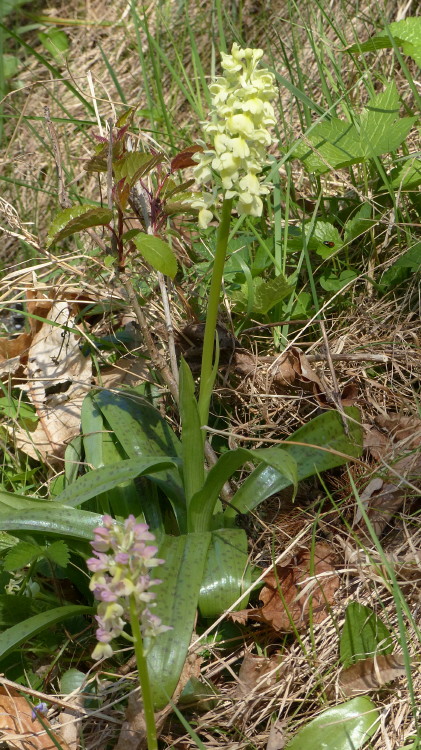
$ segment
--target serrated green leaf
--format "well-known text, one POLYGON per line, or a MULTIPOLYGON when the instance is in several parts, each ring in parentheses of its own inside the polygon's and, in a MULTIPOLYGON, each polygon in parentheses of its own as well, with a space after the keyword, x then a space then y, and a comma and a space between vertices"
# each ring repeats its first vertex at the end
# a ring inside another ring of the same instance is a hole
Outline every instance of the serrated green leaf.
POLYGON ((277 304, 290 294, 293 287, 288 282, 284 274, 280 274, 272 279, 266 280, 260 277, 253 279, 254 289, 253 313, 265 315, 273 306, 277 304))
POLYGON ((412 57, 419 67, 421 64, 421 17, 418 16, 414 17, 408 17, 400 21, 394 22, 389 25, 389 30, 392 34, 397 44, 402 46, 404 54, 412 57))
MULTIPOLYGON (((349 418, 348 424, 349 436, 345 434, 340 415, 335 411, 330 411, 315 418, 302 427, 287 439, 283 447, 295 461, 297 466, 298 481, 310 476, 341 465, 345 463, 348 459, 335 452, 343 453, 348 456, 357 457, 362 454, 362 434, 359 411, 354 407, 346 407, 345 412, 349 418), (289 442, 293 443, 296 441, 305 445, 288 445, 289 442), (313 444, 308 447, 304 444, 313 444)), ((245 513, 255 508, 265 499, 290 485, 291 481, 269 466, 259 465, 243 483, 232 499, 231 504, 225 511, 226 518, 230 518, 239 513, 245 513)))
POLYGON ((310 134, 305 139, 310 143, 300 143, 295 147, 292 155, 300 159, 304 164, 307 170, 319 174, 326 172, 330 169, 357 163, 362 159, 362 151, 358 132, 353 124, 333 117, 330 121, 321 123, 314 127, 310 134))
POLYGON ((68 564, 70 559, 69 547, 64 541, 60 540, 52 543, 45 548, 45 557, 61 567, 65 568, 68 564))
POLYGON ((177 272, 177 262, 174 254, 169 244, 164 241, 161 238, 141 232, 132 239, 136 247, 146 261, 151 265, 154 270, 159 271, 165 275, 174 278, 177 272))
POLYGON ((43 556, 43 549, 38 545, 27 542, 21 541, 7 553, 4 563, 4 567, 6 571, 10 572, 18 570, 34 562, 38 557, 43 556))
POLYGON ((301 729, 295 737, 286 746, 285 750, 359 750, 364 744, 375 732, 379 725, 379 713, 371 700, 365 697, 359 697, 329 709, 323 712, 301 729))
POLYGON ((47 237, 47 248, 59 241, 73 234, 95 226, 105 226, 109 224, 112 219, 113 215, 112 211, 107 208, 87 206, 85 205, 77 205, 61 210, 55 217, 50 225, 47 237))
POLYGON ((159 577, 162 581, 159 587, 154 614, 161 618, 163 624, 172 626, 173 630, 163 633, 156 638, 148 655, 148 668, 154 702, 157 708, 166 706, 173 693, 184 665, 192 634, 196 616, 198 598, 211 537, 210 533, 192 534, 176 537, 166 537, 159 548, 159 557, 165 559, 165 564, 159 567, 159 577))
POLYGON ((358 276, 357 272, 351 269, 345 269, 338 277, 333 273, 322 274, 319 279, 320 286, 327 291, 331 291, 335 292, 339 291, 351 281, 358 276))
POLYGON ((391 82, 384 90, 370 99, 360 116, 360 135, 363 157, 367 159, 394 151, 399 147, 408 134, 417 117, 399 118, 400 101, 395 82, 391 82))
POLYGON ((33 637, 42 631, 58 623, 78 615, 94 613, 92 607, 77 605, 68 605, 61 607, 55 608, 33 616, 14 626, 0 634, 0 659, 2 659, 24 642, 33 637))
POLYGON ((158 164, 162 161, 163 157, 159 154, 154 155, 141 152, 131 152, 123 155, 122 158, 113 162, 113 170, 116 181, 126 178, 126 180, 131 187, 140 179, 150 172, 158 164))
POLYGON ((345 620, 340 639, 340 662, 347 667, 363 659, 380 654, 389 654, 393 652, 394 644, 389 630, 370 608, 357 602, 351 602, 346 609, 345 620))
MULTIPOLYGON (((216 617, 227 610, 251 585, 251 575, 248 563, 248 545, 246 533, 241 529, 220 529, 213 531, 200 590, 198 606, 203 617, 216 617)), ((248 595, 237 605, 236 609, 246 608, 248 601, 248 595)))

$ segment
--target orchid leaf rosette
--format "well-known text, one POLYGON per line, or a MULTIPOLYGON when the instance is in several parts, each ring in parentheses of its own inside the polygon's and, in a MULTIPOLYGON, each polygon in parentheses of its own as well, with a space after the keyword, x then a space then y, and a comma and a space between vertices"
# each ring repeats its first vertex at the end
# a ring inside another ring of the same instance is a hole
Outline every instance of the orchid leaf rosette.
POLYGON ((234 42, 230 55, 221 53, 224 76, 218 77, 210 86, 213 108, 210 121, 203 124, 204 135, 203 152, 196 154, 194 158, 198 162, 193 172, 198 183, 207 187, 192 205, 199 209, 199 225, 206 228, 213 217, 212 209, 216 203, 221 186, 226 200, 233 199, 233 205, 239 213, 257 217, 261 216, 263 207, 262 196, 269 193, 270 187, 263 183, 262 169, 266 165, 268 150, 274 140, 269 130, 276 122, 271 100, 276 96, 273 74, 264 68, 258 69, 259 62, 263 55, 263 50, 250 48, 242 49, 234 42))

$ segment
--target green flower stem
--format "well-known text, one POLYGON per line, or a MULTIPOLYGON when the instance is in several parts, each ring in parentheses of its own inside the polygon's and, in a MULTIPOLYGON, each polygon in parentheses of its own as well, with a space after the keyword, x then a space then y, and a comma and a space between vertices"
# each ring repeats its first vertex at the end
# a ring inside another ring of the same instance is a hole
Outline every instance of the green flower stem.
POLYGON ((198 406, 201 425, 206 425, 208 421, 210 400, 215 379, 213 371, 214 358, 215 338, 221 290, 229 233, 230 222, 233 199, 225 199, 222 206, 221 222, 218 229, 215 254, 207 311, 203 346, 198 406))
POLYGON ((148 672, 147 661, 144 651, 143 642, 139 621, 135 598, 133 594, 130 597, 130 620, 135 649, 139 680, 141 689, 144 713, 144 717, 146 726, 147 744, 148 750, 158 750, 158 744, 156 730, 153 701, 148 672))

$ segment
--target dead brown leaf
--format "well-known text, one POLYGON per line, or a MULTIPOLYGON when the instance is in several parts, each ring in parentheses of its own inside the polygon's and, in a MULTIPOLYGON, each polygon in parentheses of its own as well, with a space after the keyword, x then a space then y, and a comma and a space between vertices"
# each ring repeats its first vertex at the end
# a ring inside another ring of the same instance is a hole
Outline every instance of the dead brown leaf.
POLYGON ((69 440, 78 433, 80 424, 80 412, 83 398, 91 386, 92 366, 90 357, 85 357, 79 348, 80 336, 71 329, 77 329, 74 316, 67 302, 58 300, 51 305, 48 311, 48 319, 57 325, 45 321, 34 335, 28 351, 26 373, 28 382, 20 387, 27 391, 29 399, 34 406, 39 420, 34 431, 15 425, 10 429, 15 441, 16 447, 36 459, 53 460, 62 455, 69 440))
POLYGON ((268 740, 266 750, 282 750, 285 746, 287 741, 287 737, 285 727, 286 722, 277 720, 272 724, 270 731, 268 740))
POLYGON ((323 543, 316 543, 313 557, 309 549, 302 549, 287 564, 276 566, 276 571, 272 570, 264 577, 265 585, 258 596, 264 606, 259 609, 251 609, 233 613, 235 621, 250 619, 257 620, 267 623, 277 632, 288 632, 305 629, 309 621, 311 611, 313 623, 318 624, 324 621, 327 616, 340 582, 333 566, 333 556, 331 548, 323 543))
POLYGON ((372 690, 377 689, 384 684, 404 675, 405 671, 403 656, 399 654, 391 654, 389 655, 380 655, 361 660, 343 671, 340 676, 339 685, 341 690, 345 696, 352 696, 368 690, 372 690))
POLYGON ((0 687, 0 739, 10 747, 19 750, 56 750, 58 742, 64 750, 69 750, 67 744, 60 738, 52 732, 50 722, 45 717, 41 720, 55 738, 56 743, 47 733, 38 718, 32 719, 32 709, 25 698, 12 689, 0 687))
POLYGON ((239 671, 239 680, 235 692, 235 697, 243 697, 248 695, 257 685, 261 691, 273 685, 278 681, 282 668, 279 658, 279 654, 275 654, 270 657, 261 657, 250 653, 246 653, 239 671))

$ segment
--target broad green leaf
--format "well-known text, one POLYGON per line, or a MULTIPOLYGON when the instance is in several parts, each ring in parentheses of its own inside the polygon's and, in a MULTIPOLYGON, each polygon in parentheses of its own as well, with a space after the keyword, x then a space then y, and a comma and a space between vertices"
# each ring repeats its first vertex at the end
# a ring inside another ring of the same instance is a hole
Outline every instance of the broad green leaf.
POLYGON ((123 155, 122 158, 113 162, 113 168, 115 179, 118 181, 125 178, 128 183, 131 187, 140 179, 150 172, 156 166, 163 160, 162 154, 151 154, 140 152, 131 152, 123 155))
POLYGON ((421 271, 421 242, 418 242, 406 252, 382 275, 380 284, 382 291, 386 292, 390 289, 393 288, 402 283, 410 276, 411 272, 414 273, 421 271))
MULTIPOLYGON (((353 406, 344 409, 348 417, 349 437, 345 434, 341 418, 337 411, 329 411, 310 421, 288 438, 282 447, 296 462, 299 481, 313 475, 346 463, 348 457, 358 457, 362 452, 362 434, 359 411, 353 406), (288 445, 289 442, 299 442, 305 445, 288 445)), ((288 478, 269 466, 261 465, 254 470, 235 494, 225 512, 226 518, 231 518, 237 513, 245 513, 257 507, 263 500, 285 488, 292 483, 288 478)))
POLYGON ((179 384, 180 398, 180 412, 182 431, 183 480, 186 498, 187 508, 193 495, 201 489, 205 480, 204 463, 204 434, 202 430, 195 393, 195 385, 191 371, 183 357, 180 364, 180 380, 179 384))
POLYGON ((177 262, 173 251, 168 243, 158 237, 141 232, 131 239, 142 256, 149 264, 155 270, 174 278, 177 272, 177 262))
POLYGON ((393 36, 397 44, 402 46, 404 54, 413 58, 419 67, 421 64, 421 16, 408 17, 399 21, 391 23, 388 28, 390 32, 393 36))
POLYGON ((47 237, 47 247, 48 247, 73 234, 95 226, 104 226, 109 224, 112 219, 113 215, 112 211, 107 208, 87 206, 88 205, 76 205, 71 207, 61 210, 55 217, 50 225, 47 237))
POLYGON ((321 287, 327 291, 337 292, 358 276, 357 272, 351 269, 346 269, 337 277, 333 272, 320 275, 319 282, 321 287))
POLYGON ((384 91, 374 96, 368 103, 354 124, 335 118, 316 125, 306 137, 306 143, 300 143, 293 149, 293 155, 302 160, 307 170, 320 174, 332 168, 338 168, 361 162, 397 149, 405 139, 416 119, 415 117, 399 118, 399 99, 396 86, 392 81, 384 91))
POLYGON ((17 419, 29 428, 33 425, 36 425, 38 421, 38 417, 33 406, 17 399, 8 396, 6 397, 0 397, 0 414, 3 414, 7 417, 17 419))
MULTIPOLYGON (((81 424, 86 462, 95 469, 105 466, 114 466, 123 462, 128 456, 111 431, 109 425, 104 421, 104 417, 94 399, 93 394, 88 394, 83 401, 81 413, 81 424)), ((132 512, 136 517, 140 511, 140 499, 133 479, 117 485, 96 499, 100 507, 111 508, 113 516, 128 517, 132 512)))
POLYGON ((364 159, 368 159, 395 151, 405 139, 417 117, 399 118, 400 101, 395 82, 391 82, 384 90, 370 99, 360 116, 360 137, 364 159))
POLYGON ((261 462, 265 465, 276 467, 277 472, 283 476, 287 486, 292 483, 295 487, 297 483, 297 469, 294 458, 288 454, 287 450, 280 448, 252 449, 241 448, 223 453, 215 464, 209 471, 203 486, 192 498, 188 511, 188 517, 189 529, 197 531, 208 531, 212 525, 212 516, 221 490, 225 482, 247 461, 261 462))
POLYGON ((7 554, 4 563, 4 569, 9 572, 18 570, 28 565, 36 560, 40 556, 43 554, 43 549, 38 545, 23 541, 21 541, 12 548, 7 554))
POLYGON ((56 28, 51 28, 44 32, 39 32, 38 37, 43 45, 56 61, 60 62, 69 50, 70 46, 69 38, 63 30, 56 28))
POLYGON ((417 188, 421 183, 421 159, 413 156, 406 159, 402 165, 392 170, 390 175, 391 181, 391 185, 394 189, 409 190, 417 188))
POLYGON ((379 713, 372 701, 366 697, 359 697, 329 709, 320 714, 301 729, 293 739, 286 746, 285 750, 359 750, 375 732, 379 725, 379 713))
POLYGON ((49 605, 37 599, 18 594, 9 595, 7 594, 0 594, 0 632, 4 631, 9 628, 20 623, 27 618, 38 614, 49 608, 49 605))
MULTIPOLYGON (((253 300, 250 312, 261 315, 265 315, 271 308, 282 300, 291 293, 293 287, 288 282, 286 278, 282 273, 272 279, 264 279, 261 277, 254 278, 252 282, 253 286, 253 300)), ((239 302, 243 299, 243 306, 247 308, 248 288, 248 284, 242 285, 241 293, 242 298, 237 298, 239 302)))
POLYGON ((71 693, 76 690, 80 690, 84 684, 87 678, 86 674, 75 668, 71 668, 66 671, 60 678, 60 692, 66 695, 71 693))
POLYGON ((377 223, 376 221, 372 219, 372 206, 368 203, 363 203, 356 213, 346 222, 344 232, 344 239, 347 244, 357 237, 365 232, 377 223))
POLYGON ((58 540, 49 545, 45 549, 45 557, 50 560, 57 565, 64 568, 68 565, 70 557, 69 548, 67 544, 62 540, 58 540))
POLYGON ((354 163, 358 163, 362 158, 362 151, 358 131, 353 124, 333 117, 330 121, 317 124, 306 138, 306 143, 302 142, 295 147, 292 155, 302 160, 308 172, 322 173, 339 166, 348 166, 354 163))
MULTIPOLYGON (((93 398, 125 452, 131 458, 153 455, 164 458, 168 456, 181 457, 181 446, 180 442, 167 421, 162 416, 158 410, 136 392, 130 390, 117 392, 104 390, 95 394, 93 398)), ((150 480, 159 486, 171 501, 181 534, 186 531, 186 510, 184 490, 178 468, 168 468, 149 476, 150 480)))
POLYGON ((65 606, 52 609, 33 616, 14 626, 0 634, 0 659, 4 658, 8 654, 30 638, 32 638, 40 632, 53 626, 58 623, 78 615, 94 613, 92 607, 77 605, 67 605, 65 606))
POLYGON ((65 484, 66 486, 74 482, 78 477, 82 462, 83 452, 83 443, 81 435, 77 435, 67 446, 64 454, 65 468, 65 484))
POLYGON ((77 539, 91 541, 93 537, 93 529, 102 524, 102 516, 98 514, 64 507, 55 503, 33 503, 31 507, 20 510, 0 509, 0 529, 7 531, 27 531, 53 534, 60 537, 69 537, 77 539))
MULTIPOLYGON (((220 529, 213 531, 199 596, 199 608, 203 617, 216 617, 228 609, 251 584, 250 568, 248 564, 248 548, 247 537, 243 529, 220 529)), ((236 608, 240 609, 246 607, 248 602, 248 596, 236 608)))
POLYGON ((211 537, 210 533, 192 533, 178 537, 166 537, 159 548, 159 557, 164 559, 165 563, 159 569, 159 577, 162 581, 157 592, 156 606, 153 613, 161 618, 163 624, 172 626, 173 630, 163 633, 156 638, 148 655, 148 667, 155 707, 160 708, 167 705, 177 685, 190 643, 196 616, 198 598, 211 537))
POLYGON ((120 484, 143 474, 149 474, 175 465, 175 459, 151 456, 143 458, 129 459, 113 466, 105 466, 86 474, 79 478, 55 498, 56 502, 68 506, 79 506, 88 500, 109 490, 120 484))
POLYGON ((2 62, 3 66, 3 76, 6 81, 16 75, 19 69, 21 62, 19 58, 13 55, 7 54, 3 54, 3 58, 2 62))
POLYGON ((347 667, 363 659, 381 654, 389 654, 393 652, 394 644, 389 630, 370 608, 357 602, 351 602, 346 609, 345 620, 340 639, 340 659, 342 664, 347 667))
MULTIPOLYGON (((402 46, 404 54, 412 57, 419 66, 421 66, 421 17, 409 17, 393 23, 389 24, 388 30, 392 35, 397 46, 402 46)), ((373 37, 364 43, 357 43, 347 48, 346 51, 352 53, 360 53, 372 51, 385 48, 392 48, 393 44, 389 36, 383 35, 373 37)))

